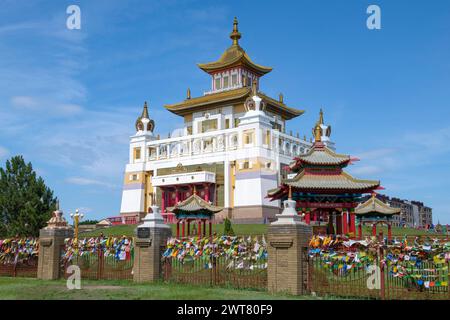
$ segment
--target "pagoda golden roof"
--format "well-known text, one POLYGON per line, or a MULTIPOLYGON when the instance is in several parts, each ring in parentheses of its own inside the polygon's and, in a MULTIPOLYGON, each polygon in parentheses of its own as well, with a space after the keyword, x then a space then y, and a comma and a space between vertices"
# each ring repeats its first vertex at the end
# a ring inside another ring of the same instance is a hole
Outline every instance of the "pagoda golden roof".
POLYGON ((206 201, 194 193, 189 197, 183 201, 178 203, 174 206, 166 209, 176 214, 181 213, 204 213, 213 214, 219 212, 224 208, 215 206, 206 201))
MULTIPOLYGON (((359 192, 375 189, 380 185, 380 181, 370 180, 362 180, 354 178, 350 174, 343 172, 336 174, 309 174, 304 170, 292 179, 287 179, 283 181, 283 185, 290 186, 295 189, 306 192, 317 191, 324 191, 337 190, 359 192)), ((274 196, 283 189, 279 187, 268 191, 268 196, 274 196)))
POLYGON ((355 210, 355 214, 361 216, 385 215, 391 215, 400 214, 402 208, 394 208, 385 203, 377 198, 374 192, 371 197, 365 202, 359 205, 355 210))
MULTIPOLYGON (((199 97, 187 99, 179 103, 167 105, 164 107, 171 112, 178 115, 183 116, 199 110, 215 107, 227 106, 231 104, 235 104, 244 103, 247 97, 252 96, 252 91, 251 87, 244 87, 235 89, 209 94, 199 97)), ((266 95, 258 91, 258 95, 267 103, 266 111, 267 110, 276 114, 280 114, 284 119, 288 120, 298 116, 304 113, 304 110, 301 110, 289 107, 285 104, 266 95)))
POLYGON ((211 73, 232 67, 239 66, 243 66, 248 69, 252 71, 259 76, 261 76, 271 71, 272 68, 259 65, 253 62, 242 47, 239 45, 238 41, 241 37, 241 34, 238 30, 238 25, 237 18, 234 18, 233 29, 232 34, 231 32, 230 37, 233 41, 232 45, 227 49, 217 61, 209 63, 201 63, 197 65, 203 70, 208 73, 211 73))
POLYGON ((324 145, 320 145, 316 143, 306 154, 300 155, 296 157, 296 161, 292 162, 289 166, 292 170, 299 166, 299 162, 314 165, 340 165, 348 163, 350 160, 350 156, 336 153, 324 145))

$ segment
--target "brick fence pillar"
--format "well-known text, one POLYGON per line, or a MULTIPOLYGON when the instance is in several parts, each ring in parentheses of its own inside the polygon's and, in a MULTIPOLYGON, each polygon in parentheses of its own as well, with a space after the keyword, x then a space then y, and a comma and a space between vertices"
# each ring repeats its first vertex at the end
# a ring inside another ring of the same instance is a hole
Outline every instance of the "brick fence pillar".
POLYGON ((37 274, 38 279, 49 280, 55 280, 60 278, 62 248, 64 244, 64 239, 73 237, 73 229, 67 224, 66 220, 62 217, 63 213, 58 209, 53 212, 53 217, 48 222, 48 226, 40 230, 39 241, 38 269, 37 274))
POLYGON ((158 206, 151 206, 152 213, 147 214, 143 220, 143 224, 139 225, 136 230, 135 249, 133 272, 133 280, 136 282, 152 282, 161 279, 162 269, 162 254, 166 244, 167 240, 172 234, 170 226, 165 223, 158 206))
POLYGON ((296 295, 301 295, 306 293, 307 270, 306 252, 309 241, 312 236, 312 227, 301 221, 295 209, 295 201, 287 200, 283 202, 284 208, 283 212, 275 217, 279 218, 268 227, 268 288, 269 292, 284 292, 296 295))

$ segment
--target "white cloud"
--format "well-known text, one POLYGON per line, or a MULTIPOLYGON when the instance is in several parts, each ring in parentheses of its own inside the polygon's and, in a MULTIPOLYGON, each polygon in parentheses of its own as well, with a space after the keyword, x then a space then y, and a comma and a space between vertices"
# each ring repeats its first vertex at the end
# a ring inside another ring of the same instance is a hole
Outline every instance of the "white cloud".
POLYGON ((71 177, 66 179, 66 182, 72 184, 84 186, 101 186, 111 188, 116 188, 117 186, 100 180, 90 179, 91 178, 75 177, 71 177))
POLYGON ((6 158, 9 154, 9 150, 8 150, 5 148, 0 146, 0 159, 6 158))
POLYGON ((11 99, 11 104, 15 107, 22 109, 35 109, 38 107, 38 103, 34 97, 26 96, 13 96, 11 99))
POLYGON ((83 107, 79 106, 81 105, 73 104, 63 104, 59 106, 58 105, 56 112, 60 115, 66 116, 70 116, 81 113, 83 111, 83 107))

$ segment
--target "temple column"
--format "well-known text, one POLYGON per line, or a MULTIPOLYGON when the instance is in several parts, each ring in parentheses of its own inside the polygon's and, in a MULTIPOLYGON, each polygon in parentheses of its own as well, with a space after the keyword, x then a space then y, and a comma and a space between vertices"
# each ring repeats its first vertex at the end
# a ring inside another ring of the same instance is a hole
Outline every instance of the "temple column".
POLYGON ((179 190, 176 186, 175 189, 175 204, 176 204, 180 201, 179 196, 179 190))
POLYGON ((203 220, 203 237, 207 236, 206 235, 206 220, 203 220))
POLYGON ((177 219, 176 226, 177 238, 179 238, 179 232, 180 230, 179 225, 180 221, 178 220, 177 219))
POLYGON ((376 229, 377 231, 376 224, 377 223, 373 223, 372 226, 372 236, 376 236, 375 237, 377 236, 376 229))
POLYGON ((348 227, 347 210, 345 209, 343 209, 342 217, 343 227, 343 234, 347 234, 348 232, 348 227))
POLYGON ((342 234, 342 213, 341 213, 336 216, 336 233, 338 234, 342 234))
POLYGON ((186 220, 184 218, 182 221, 182 237, 184 238, 186 236, 185 233, 186 220))
POLYGON ((187 220, 187 235, 190 236, 190 222, 191 222, 188 218, 187 220))
POLYGON ((212 235, 212 223, 210 219, 209 224, 209 237, 213 236, 212 235))
POLYGON ((331 211, 329 211, 328 214, 328 233, 330 234, 334 234, 333 219, 333 215, 331 211))
POLYGON ((202 234, 202 224, 201 220, 198 220, 198 237, 200 238, 202 234))
POLYGON ((353 237, 356 237, 356 233, 355 220, 355 214, 353 209, 351 209, 350 216, 350 232, 353 233, 353 237))
POLYGON ((305 215, 305 222, 308 226, 310 223, 310 212, 308 208, 305 215))
POLYGON ((165 191, 162 187, 161 190, 161 212, 164 213, 165 211, 166 206, 165 199, 166 192, 165 191))

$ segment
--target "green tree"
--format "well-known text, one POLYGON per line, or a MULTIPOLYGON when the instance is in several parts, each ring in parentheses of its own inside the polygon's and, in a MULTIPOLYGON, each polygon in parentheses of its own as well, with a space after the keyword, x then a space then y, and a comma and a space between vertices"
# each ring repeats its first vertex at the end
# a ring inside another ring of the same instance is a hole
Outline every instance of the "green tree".
POLYGON ((46 186, 43 179, 37 176, 30 163, 26 164, 22 156, 16 156, 6 161, 5 169, 0 168, 0 238, 5 237, 18 236, 38 236, 40 229, 45 226, 56 206, 57 198, 53 198, 53 191, 46 186))
POLYGON ((231 221, 227 218, 225 218, 224 223, 224 235, 230 236, 234 236, 235 235, 234 230, 233 230, 231 221))

